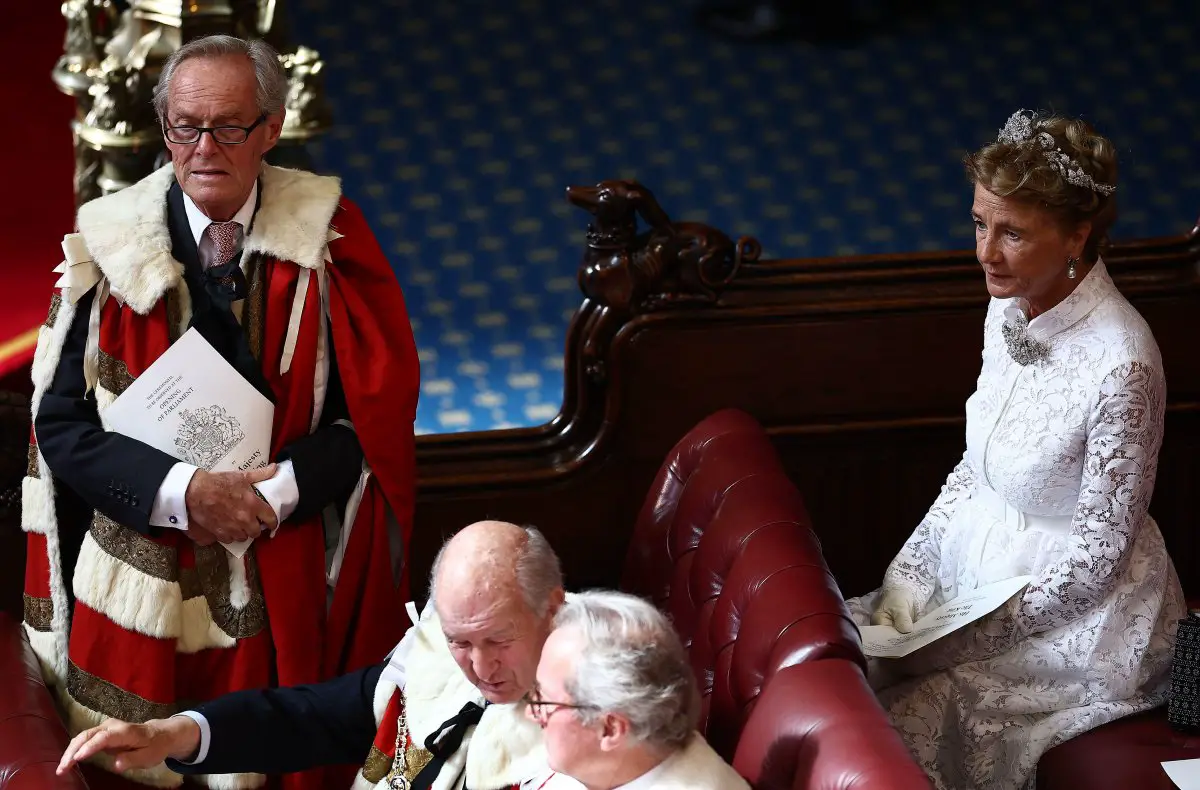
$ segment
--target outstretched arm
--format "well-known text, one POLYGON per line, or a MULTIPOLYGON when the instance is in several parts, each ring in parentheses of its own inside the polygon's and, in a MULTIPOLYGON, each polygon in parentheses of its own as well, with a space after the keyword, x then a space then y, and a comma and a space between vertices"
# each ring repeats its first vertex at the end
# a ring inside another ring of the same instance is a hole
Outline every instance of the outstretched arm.
POLYGON ((58 772, 65 773, 75 764, 102 752, 114 756, 117 771, 151 767, 166 760, 169 768, 178 773, 289 773, 326 765, 360 763, 366 758, 376 731, 372 700, 384 663, 319 684, 286 688, 249 690, 226 695, 183 715, 136 724, 109 720, 76 736, 64 753, 58 772))

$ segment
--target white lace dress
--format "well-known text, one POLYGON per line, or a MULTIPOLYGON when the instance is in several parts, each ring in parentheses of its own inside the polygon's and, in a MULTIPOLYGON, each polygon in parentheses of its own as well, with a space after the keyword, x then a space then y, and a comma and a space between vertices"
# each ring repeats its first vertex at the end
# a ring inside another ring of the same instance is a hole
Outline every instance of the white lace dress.
MULTIPOLYGON (((886 570, 883 587, 908 587, 927 610, 979 586, 1019 575, 1033 575, 1033 582, 996 612, 902 659, 872 662, 872 683, 911 750, 941 790, 1032 788, 1036 762, 1050 747, 1108 721, 1164 703, 1176 622, 1186 613, 1180 583, 1157 526, 1147 513, 1155 481, 1163 424, 1165 385, 1158 347, 1145 321, 1116 289, 1101 261, 1066 300, 1028 323, 1027 337, 1043 348, 1039 358, 1020 365, 1006 343, 1002 324, 1022 315, 1015 300, 992 300, 986 321, 982 371, 967 405, 966 451, 927 515, 886 570)), ((856 621, 867 625, 879 591, 848 602, 856 621)))

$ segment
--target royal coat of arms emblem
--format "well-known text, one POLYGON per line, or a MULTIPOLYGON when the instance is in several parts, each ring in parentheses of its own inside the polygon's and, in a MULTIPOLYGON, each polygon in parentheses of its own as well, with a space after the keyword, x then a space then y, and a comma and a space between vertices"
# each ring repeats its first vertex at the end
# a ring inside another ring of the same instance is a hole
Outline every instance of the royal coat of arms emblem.
POLYGON ((193 409, 185 409, 180 412, 181 420, 175 443, 187 462, 206 470, 210 469, 230 452, 246 437, 239 421, 219 404, 193 409))

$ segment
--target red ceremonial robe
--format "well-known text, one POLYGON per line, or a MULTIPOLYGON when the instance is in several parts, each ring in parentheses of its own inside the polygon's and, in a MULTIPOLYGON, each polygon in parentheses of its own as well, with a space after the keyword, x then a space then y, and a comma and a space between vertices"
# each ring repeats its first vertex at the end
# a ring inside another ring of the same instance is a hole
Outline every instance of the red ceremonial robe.
MULTIPOLYGON (((240 560, 218 545, 198 548, 182 531, 163 529, 149 538, 96 512, 74 571, 75 608, 68 617, 58 544, 52 475, 33 443, 23 493, 23 527, 28 534, 25 627, 46 676, 63 703, 72 735, 109 717, 135 722, 171 715, 183 707, 240 689, 315 682, 380 661, 402 634, 408 593, 406 555, 399 575, 392 566, 395 539, 407 548, 413 513, 414 469, 413 423, 418 391, 419 366, 401 289, 359 209, 341 195, 337 179, 264 165, 260 176, 261 204, 244 247, 251 289, 242 313, 247 337, 275 394, 272 455, 316 428, 324 393, 326 346, 332 342, 350 416, 366 458, 349 535, 331 603, 327 604, 324 531, 321 517, 284 523, 273 538, 262 536, 240 560)), ((186 330, 191 310, 180 264, 172 258, 164 204, 173 175, 170 164, 127 189, 81 207, 78 232, 64 241, 66 272, 39 341, 34 366, 34 410, 52 378, 79 294, 96 285, 85 372, 101 413, 186 330)), ((182 778, 161 766, 126 776, 153 786, 176 787, 182 778)), ((266 780, 259 774, 199 778, 210 787, 256 787, 266 780)), ((321 787, 321 771, 286 778, 288 790, 321 787)))

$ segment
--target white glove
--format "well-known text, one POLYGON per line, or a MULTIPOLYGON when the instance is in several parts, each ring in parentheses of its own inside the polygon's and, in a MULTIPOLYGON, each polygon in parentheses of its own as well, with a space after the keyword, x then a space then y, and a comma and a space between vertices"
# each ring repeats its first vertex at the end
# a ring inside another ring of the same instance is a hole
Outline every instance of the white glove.
POLYGON ((890 625, 897 631, 904 634, 910 633, 918 613, 915 595, 912 591, 901 587, 884 588, 880 594, 878 602, 871 618, 872 625, 890 625))

